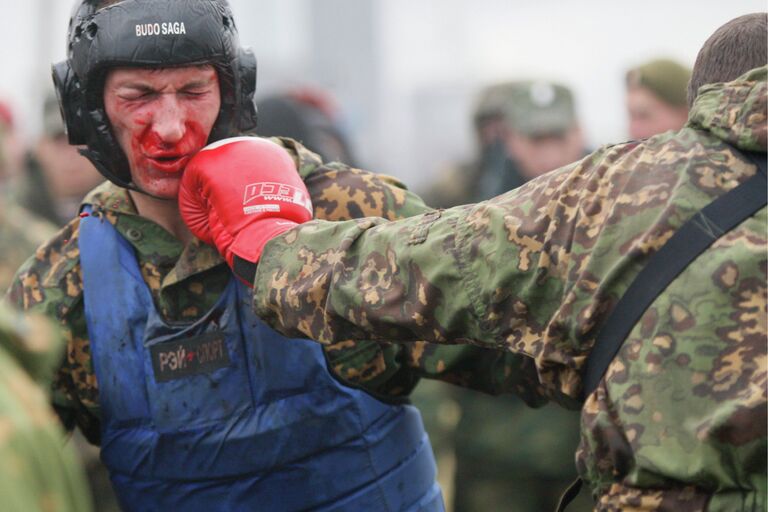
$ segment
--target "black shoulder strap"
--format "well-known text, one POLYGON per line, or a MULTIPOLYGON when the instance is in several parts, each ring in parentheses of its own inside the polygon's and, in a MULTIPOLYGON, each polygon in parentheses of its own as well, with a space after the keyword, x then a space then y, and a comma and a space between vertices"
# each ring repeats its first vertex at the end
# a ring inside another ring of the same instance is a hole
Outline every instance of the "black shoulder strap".
POLYGON ((583 482, 580 478, 576 478, 569 486, 561 496, 558 502, 555 512, 564 512, 569 504, 577 497, 581 490, 583 482))
POLYGON ((758 172, 746 181, 709 204, 691 218, 653 255, 622 297, 598 334, 595 344, 587 359, 583 375, 583 396, 584 401, 595 390, 611 362, 622 346, 625 340, 642 315, 660 293, 695 259, 720 237, 766 206, 768 193, 766 177, 766 153, 744 153, 758 168, 758 172))

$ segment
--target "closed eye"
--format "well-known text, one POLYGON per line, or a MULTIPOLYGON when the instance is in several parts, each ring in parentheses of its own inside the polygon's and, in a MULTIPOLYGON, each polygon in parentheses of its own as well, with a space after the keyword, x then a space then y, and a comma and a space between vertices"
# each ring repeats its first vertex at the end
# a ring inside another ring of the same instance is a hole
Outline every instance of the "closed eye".
POLYGON ((135 86, 127 87, 121 91, 118 92, 118 97, 125 100, 130 101, 135 100, 148 99, 153 97, 157 95, 157 91, 156 91, 150 87, 146 87, 138 85, 135 86))

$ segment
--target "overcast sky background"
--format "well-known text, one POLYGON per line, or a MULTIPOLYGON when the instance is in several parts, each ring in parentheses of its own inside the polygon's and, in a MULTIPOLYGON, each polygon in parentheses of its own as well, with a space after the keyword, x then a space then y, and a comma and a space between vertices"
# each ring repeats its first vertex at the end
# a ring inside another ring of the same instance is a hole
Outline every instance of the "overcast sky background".
MULTIPOLYGON (((253 47, 259 61, 259 89, 262 93, 290 85, 316 85, 333 92, 340 105, 345 127, 363 164, 369 169, 399 176, 416 189, 425 186, 441 166, 455 159, 469 158, 474 147, 469 119, 477 90, 491 81, 530 78, 548 78, 572 86, 586 134, 592 147, 626 139, 626 115, 624 111, 623 79, 626 68, 656 56, 669 56, 692 66, 699 47, 716 28, 736 16, 767 9, 765 0, 646 0, 642 2, 611 0, 537 0, 259 0, 230 0, 241 32, 242 44, 253 47)), ((40 102, 48 85, 50 62, 63 58, 67 22, 72 3, 67 0, 0 0, 0 43, 6 71, 0 75, 0 97, 12 102, 22 130, 29 140, 39 131, 40 102)))

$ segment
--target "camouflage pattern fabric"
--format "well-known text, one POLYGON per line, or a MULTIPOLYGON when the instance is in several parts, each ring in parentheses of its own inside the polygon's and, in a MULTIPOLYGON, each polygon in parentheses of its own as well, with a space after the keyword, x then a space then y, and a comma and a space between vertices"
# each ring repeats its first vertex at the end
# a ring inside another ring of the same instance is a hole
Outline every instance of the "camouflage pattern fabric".
POLYGON ((342 339, 376 339, 476 344, 536 362, 528 377, 520 376, 522 396, 531 400, 543 396, 582 410, 582 437, 577 457, 578 471, 590 486, 599 510, 749 511, 766 510, 766 260, 768 212, 764 209, 722 237, 682 273, 642 316, 596 391, 581 404, 581 371, 601 324, 647 260, 696 211, 756 173, 756 167, 729 145, 765 154, 768 133, 766 67, 758 68, 727 84, 713 84, 701 89, 686 128, 638 142, 602 148, 576 163, 543 176, 514 191, 482 203, 434 212, 393 223, 370 219, 341 223, 308 222, 268 243, 256 274, 254 305, 258 314, 290 336, 300 334, 327 343, 342 339))
POLYGON ((48 320, 40 316, 25 318, 5 307, 0 307, 0 495, 2 499, 2 510, 10 512, 89 512, 92 508, 83 473, 70 445, 66 445, 62 429, 49 405, 46 389, 53 371, 59 360, 61 337, 48 320))
MULTIPOLYGON (((8 296, 9 300, 25 309, 43 313, 60 321, 67 341, 66 359, 57 373, 53 386, 54 404, 67 428, 78 425, 90 442, 99 444, 98 386, 92 364, 83 304, 78 242, 79 221, 77 217, 50 240, 19 270, 8 296)), ((166 320, 176 322, 194 321, 213 306, 232 275, 215 249, 196 240, 185 246, 158 225, 138 215, 127 190, 105 182, 86 198, 134 247, 142 274, 152 293, 157 309, 166 320)), ((508 384, 502 371, 505 354, 494 353, 482 358, 473 357, 474 347, 439 347, 423 344, 409 346, 383 345, 370 341, 342 341, 325 349, 330 368, 346 381, 362 386, 379 397, 397 397, 408 394, 422 374, 496 392, 508 384), (477 372, 478 365, 491 370, 477 372)), ((292 155, 312 197, 316 216, 323 219, 344 220, 367 216, 395 219, 417 214, 429 210, 422 201, 393 178, 351 168, 339 163, 324 165, 318 157, 291 139, 275 139, 292 155)))
POLYGON ((0 255, 0 294, 4 293, 10 285, 19 266, 34 253, 36 249, 55 233, 54 226, 43 220, 33 213, 21 207, 9 198, 0 198, 0 255))
MULTIPOLYGON (((577 478, 573 455, 579 443, 579 413, 550 404, 540 409, 532 409, 514 395, 492 396, 457 387, 422 381, 411 395, 411 402, 420 409, 438 462, 438 473, 447 503, 452 502, 453 512, 471 512, 489 510, 508 510, 518 512, 554 511, 561 493, 577 478), (509 438, 526 440, 520 443, 508 443, 509 438)), ((477 163, 447 168, 421 197, 432 206, 449 207, 486 200, 526 183, 502 141, 483 146, 477 163)), ((496 94, 494 108, 501 108, 521 88, 512 83, 496 94)), ((592 501, 586 488, 569 507, 569 512, 592 510, 592 501)))

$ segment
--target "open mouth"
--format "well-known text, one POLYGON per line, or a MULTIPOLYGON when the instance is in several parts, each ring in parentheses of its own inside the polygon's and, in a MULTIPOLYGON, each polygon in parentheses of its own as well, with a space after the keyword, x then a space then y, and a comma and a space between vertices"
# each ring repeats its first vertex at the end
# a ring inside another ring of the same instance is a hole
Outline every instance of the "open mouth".
POLYGON ((161 162, 174 162, 180 159, 182 157, 178 156, 170 156, 166 157, 158 157, 154 159, 158 161, 161 162))
POLYGON ((162 155, 164 156, 147 157, 152 164, 152 166, 161 171, 166 172, 177 172, 183 169, 189 159, 189 155, 162 155))

